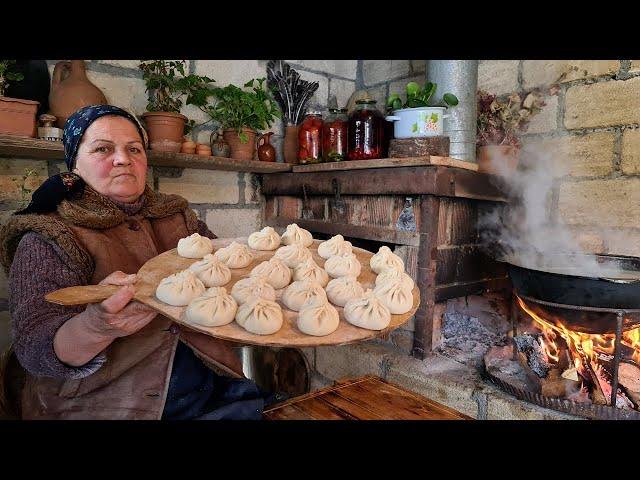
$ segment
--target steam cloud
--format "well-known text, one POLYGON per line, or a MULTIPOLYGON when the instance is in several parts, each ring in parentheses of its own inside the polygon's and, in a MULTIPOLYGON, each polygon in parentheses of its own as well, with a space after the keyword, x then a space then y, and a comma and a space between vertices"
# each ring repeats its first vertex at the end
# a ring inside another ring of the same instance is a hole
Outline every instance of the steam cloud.
MULTIPOLYGON (((568 163, 555 152, 526 146, 520 152, 520 168, 515 172, 509 172, 502 161, 495 162, 494 167, 500 177, 500 186, 509 198, 509 205, 503 208, 493 208, 482 212, 479 219, 480 237, 484 247, 493 257, 527 268, 581 276, 619 278, 638 278, 640 273, 623 270, 620 266, 611 263, 601 264, 596 261, 596 257, 584 251, 567 225, 560 219, 552 223, 549 217, 554 177, 560 176, 566 173, 562 169, 568 163)), ((615 235, 615 232, 602 232, 602 236, 615 235)))

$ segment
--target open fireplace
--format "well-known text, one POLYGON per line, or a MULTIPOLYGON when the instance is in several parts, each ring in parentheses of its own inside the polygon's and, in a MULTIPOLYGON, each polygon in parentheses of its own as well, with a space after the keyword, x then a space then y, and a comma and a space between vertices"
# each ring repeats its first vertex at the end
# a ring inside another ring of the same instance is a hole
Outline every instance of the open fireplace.
POLYGON ((601 419, 640 419, 640 288, 640 258, 598 255, 593 257, 596 266, 609 277, 576 275, 568 269, 554 269, 546 267, 542 271, 511 264, 509 268, 513 284, 512 333, 510 345, 491 347, 484 357, 486 374, 490 381, 519 398, 539 405, 590 418, 601 419))

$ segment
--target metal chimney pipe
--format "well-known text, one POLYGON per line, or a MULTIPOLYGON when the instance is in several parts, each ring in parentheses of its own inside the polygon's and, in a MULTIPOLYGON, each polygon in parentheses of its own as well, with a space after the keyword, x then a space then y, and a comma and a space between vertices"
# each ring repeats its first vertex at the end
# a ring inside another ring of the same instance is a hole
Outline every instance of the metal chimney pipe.
POLYGON ((429 103, 434 104, 441 102, 444 93, 453 93, 459 100, 459 105, 446 111, 449 117, 444 120, 444 135, 450 136, 450 156, 467 161, 476 162, 476 121, 477 110, 476 99, 478 68, 478 60, 427 60, 426 65, 426 79, 437 84, 437 90, 429 103))

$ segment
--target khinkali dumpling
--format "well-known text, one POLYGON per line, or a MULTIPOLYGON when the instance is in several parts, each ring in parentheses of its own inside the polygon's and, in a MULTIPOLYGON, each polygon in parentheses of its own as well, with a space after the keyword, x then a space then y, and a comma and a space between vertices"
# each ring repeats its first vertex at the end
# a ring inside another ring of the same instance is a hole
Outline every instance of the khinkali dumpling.
POLYGON ((203 259, 192 264, 189 268, 189 270, 193 271, 206 287, 217 287, 227 284, 231 278, 231 273, 229 268, 223 262, 219 260, 212 254, 207 254, 203 259))
POLYGON ((404 285, 411 290, 413 290, 415 283, 411 276, 404 272, 393 268, 384 270, 376 276, 375 285, 378 286, 385 283, 392 282, 400 282, 404 285))
POLYGON ((294 223, 287 226, 286 230, 283 234, 281 238, 282 244, 287 245, 291 245, 296 243, 301 244, 305 247, 310 247, 313 243, 313 239, 312 234, 308 231, 298 226, 298 225, 294 223))
POLYGON ((250 248, 257 250, 274 250, 279 247, 281 240, 280 235, 276 232, 274 228, 268 226, 257 232, 252 233, 248 238, 248 244, 250 248))
POLYGON ((202 258, 213 251, 213 245, 210 239, 197 233, 195 233, 187 237, 183 238, 178 241, 177 250, 178 255, 187 258, 202 258))
POLYGON ((231 294, 238 304, 244 304, 250 296, 254 296, 266 299, 266 300, 275 301, 276 295, 274 288, 267 281, 266 277, 262 276, 251 276, 237 281, 231 289, 231 294))
POLYGON ((404 263, 402 259, 391 251, 388 246, 381 246, 378 252, 371 257, 370 262, 371 269, 376 273, 380 273, 384 270, 391 269, 396 269, 402 271, 405 269, 404 263))
POLYGON ((301 307, 297 321, 298 328, 305 334, 316 336, 325 336, 330 334, 338 328, 339 324, 339 314, 335 307, 329 303, 319 300, 319 297, 312 297, 301 307))
POLYGON ((156 297, 163 302, 173 306, 183 306, 187 305, 195 298, 201 295, 207 289, 204 285, 195 275, 193 271, 187 269, 162 279, 158 285, 156 292, 156 297))
POLYGON ((318 253, 323 259, 328 259, 332 256, 336 255, 343 256, 348 255, 352 253, 352 246, 351 242, 345 241, 342 235, 339 234, 334 236, 330 239, 319 244, 318 249, 318 253))
POLYGON ((322 267, 318 266, 312 258, 309 258, 305 261, 300 263, 294 268, 293 277, 295 281, 310 279, 315 281, 323 287, 325 287, 329 281, 329 278, 327 273, 322 267))
POLYGON ((277 332, 283 326, 283 313, 280 305, 276 302, 256 297, 250 297, 248 301, 239 307, 236 316, 236 322, 248 331, 260 335, 268 335, 277 332))
POLYGON ((375 287, 373 291, 374 293, 389 310, 393 314, 403 314, 408 312, 413 307, 413 298, 412 289, 409 288, 404 284, 399 281, 397 282, 387 282, 375 287))
POLYGON ((347 302, 353 298, 359 297, 364 294, 364 289, 355 276, 344 276, 331 280, 326 287, 326 293, 330 302, 336 305, 343 307, 347 302))
POLYGON ((336 278, 344 276, 353 276, 358 277, 361 272, 361 265, 355 254, 344 256, 335 255, 329 258, 325 263, 324 267, 326 271, 332 278, 336 278))
POLYGON ((303 304, 312 297, 320 297, 323 301, 328 301, 326 294, 321 285, 316 282, 307 279, 294 282, 285 289, 282 296, 282 301, 290 310, 299 311, 303 304))
POLYGON ((346 320, 353 325, 363 328, 374 330, 381 330, 385 328, 390 324, 391 318, 391 314, 388 308, 384 305, 380 299, 376 297, 372 290, 368 289, 363 296, 349 300, 344 307, 344 315, 346 320))
POLYGON ((290 268, 295 268, 300 263, 312 257, 311 252, 307 248, 300 244, 293 244, 278 248, 273 257, 281 260, 290 268))
POLYGON ((237 303, 232 296, 228 294, 226 288, 222 287, 213 287, 208 289, 200 296, 191 301, 186 310, 185 314, 187 322, 200 325, 207 327, 215 327, 225 325, 230 323, 234 320, 238 307, 237 303))
POLYGON ((290 268, 280 259, 273 257, 270 260, 262 262, 251 271, 250 276, 265 276, 268 283, 276 289, 280 289, 286 287, 291 282, 292 274, 290 268))
POLYGON ((229 268, 236 269, 243 268, 249 265, 253 260, 253 255, 247 246, 234 241, 226 247, 221 248, 214 253, 215 257, 226 264, 229 268))

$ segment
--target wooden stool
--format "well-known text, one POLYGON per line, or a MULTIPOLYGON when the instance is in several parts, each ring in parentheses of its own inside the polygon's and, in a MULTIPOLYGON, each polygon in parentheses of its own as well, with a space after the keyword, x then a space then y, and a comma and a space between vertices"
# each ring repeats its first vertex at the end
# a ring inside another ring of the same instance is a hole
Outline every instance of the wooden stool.
POLYGON ((354 379, 339 380, 332 386, 273 405, 264 411, 264 419, 269 420, 441 420, 471 420, 472 418, 432 400, 416 394, 372 374, 354 379))

